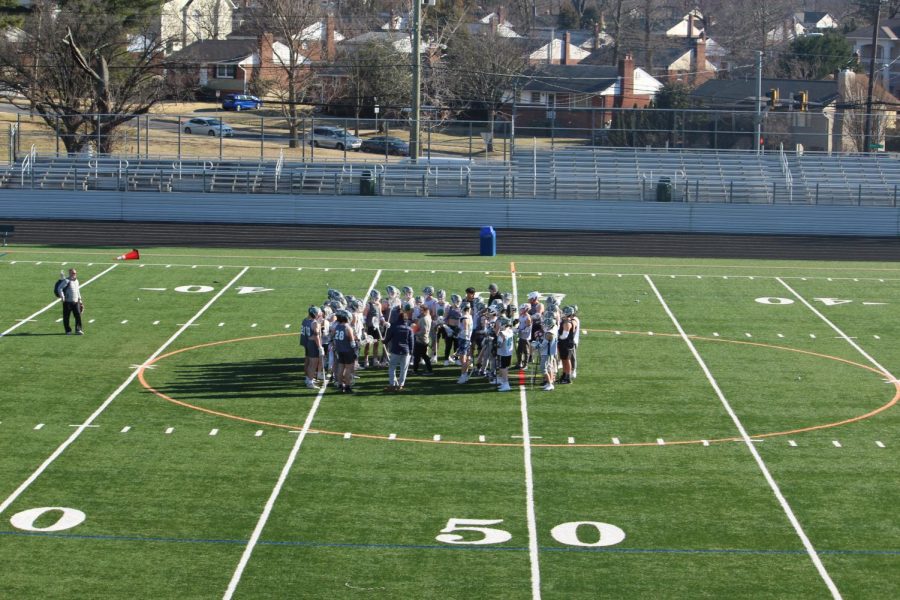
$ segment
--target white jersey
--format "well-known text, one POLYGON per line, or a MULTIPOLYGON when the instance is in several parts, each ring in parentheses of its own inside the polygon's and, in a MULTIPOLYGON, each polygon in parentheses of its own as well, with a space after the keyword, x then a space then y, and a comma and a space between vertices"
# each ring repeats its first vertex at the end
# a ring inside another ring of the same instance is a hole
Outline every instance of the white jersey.
POLYGON ((518 321, 517 333, 520 340, 530 341, 532 334, 532 318, 527 314, 519 316, 518 321))
POLYGON ((498 356, 503 356, 505 357, 512 356, 513 350, 514 335, 512 329, 508 327, 505 327, 499 332, 497 338, 497 352, 498 356))
POLYGON ((579 342, 580 334, 580 321, 577 316, 571 319, 573 330, 572 336, 573 338, 573 344, 577 346, 579 342))

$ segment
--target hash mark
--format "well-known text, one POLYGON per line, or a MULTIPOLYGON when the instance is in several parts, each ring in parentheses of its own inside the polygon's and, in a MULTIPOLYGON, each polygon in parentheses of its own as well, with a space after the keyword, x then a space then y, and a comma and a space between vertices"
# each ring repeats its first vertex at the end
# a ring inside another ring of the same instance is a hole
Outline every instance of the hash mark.
POLYGON ((44 426, 44 424, 42 423, 38 423, 34 428, 34 430, 39 430, 43 428, 44 426))
POLYGON ((885 445, 880 441, 876 441, 875 444, 880 448, 885 448, 885 445))
POLYGON ((388 437, 389 440, 396 440, 397 434, 395 433, 390 433, 388 437))
POLYGON ((665 445, 664 439, 662 438, 657 438, 657 444, 660 445, 665 445))
POLYGON ((209 436, 215 436, 218 434, 219 430, 220 429, 215 428, 210 431, 209 436))
POLYGON ((263 434, 263 430, 257 430, 254 435, 256 436, 254 437, 261 437, 263 434))
POLYGON ((797 443, 793 440, 788 440, 788 445, 792 447, 797 447, 797 443))
POLYGON ((745 336, 748 338, 752 338, 752 336, 749 332, 745 332, 745 336))
POLYGON ((568 437, 568 443, 570 444, 574 444, 575 442, 575 438, 573 437, 568 437))
POLYGON ((710 444, 708 440, 701 440, 702 445, 705 446, 709 446, 710 444))
POLYGON ((165 430, 165 434, 169 434, 173 433, 174 429, 174 427, 169 427, 165 430))
POLYGON ((832 443, 835 447, 840 448, 842 447, 841 443, 839 441, 835 440, 832 443))
POLYGON ((777 337, 782 338, 784 338, 784 335, 780 333, 779 334, 778 332, 777 337))
POLYGON ((486 437, 483 435, 479 435, 479 442, 483 442, 482 443, 486 441, 486 437))
POLYGON ((441 440, 441 436, 440 434, 436 434, 433 436, 433 440, 436 442, 441 440))
POLYGON ((345 432, 343 436, 344 439, 351 439, 352 435, 351 432, 345 432))
POLYGON ((153 325, 157 325, 161 322, 158 320, 157 320, 152 323, 153 325))
POLYGON ((620 443, 620 442, 619 438, 615 437, 611 439, 614 445, 619 445, 620 443))
POLYGON ((126 426, 119 432, 122 433, 126 433, 130 431, 131 427, 130 426, 126 426))

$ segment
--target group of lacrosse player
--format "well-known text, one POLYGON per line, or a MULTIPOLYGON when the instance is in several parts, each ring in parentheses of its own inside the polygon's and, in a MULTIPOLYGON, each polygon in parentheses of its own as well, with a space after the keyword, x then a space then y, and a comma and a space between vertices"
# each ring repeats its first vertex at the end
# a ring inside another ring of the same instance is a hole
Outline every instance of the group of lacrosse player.
POLYGON ((336 384, 341 392, 351 393, 356 370, 402 365, 400 374, 391 373, 391 389, 401 389, 410 364, 415 375, 433 375, 433 366, 459 367, 458 384, 465 384, 473 377, 484 377, 501 392, 511 390, 509 370, 532 371, 532 386, 540 374, 542 390, 555 390, 555 383, 570 384, 576 377, 576 352, 580 335, 578 309, 576 305, 559 306, 558 296, 534 291, 528 294, 528 301, 516 307, 511 293, 500 293, 497 284, 490 284, 486 300, 472 287, 466 288, 465 295, 451 294, 427 285, 418 296, 411 287, 386 286, 385 294, 374 288, 364 300, 329 288, 324 304, 311 306, 301 326, 301 344, 306 350, 306 387, 316 388, 328 378, 336 384), (399 362, 385 346, 389 328, 403 323, 414 331, 414 348, 399 362))

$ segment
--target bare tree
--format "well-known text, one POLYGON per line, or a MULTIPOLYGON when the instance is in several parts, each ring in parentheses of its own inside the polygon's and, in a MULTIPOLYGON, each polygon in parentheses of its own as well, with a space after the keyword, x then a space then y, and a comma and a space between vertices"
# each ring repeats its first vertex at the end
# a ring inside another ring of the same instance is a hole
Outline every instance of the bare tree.
POLYGON ((93 144, 101 155, 111 152, 116 128, 138 115, 147 113, 167 90, 159 61, 164 44, 147 19, 140 26, 134 19, 108 10, 102 5, 86 2, 70 2, 58 7, 56 3, 40 0, 24 23, 22 39, 12 41, 5 37, 0 38, 0 86, 11 92, 9 99, 16 107, 33 110, 57 133, 68 152, 76 153, 93 144))
POLYGON ((489 34, 485 35, 458 35, 448 50, 448 54, 443 68, 447 69, 451 92, 458 107, 485 111, 490 127, 493 132, 493 123, 497 112, 504 103, 509 92, 515 89, 517 82, 527 67, 527 60, 507 38, 489 34))
MULTIPOLYGON (((261 38, 261 46, 267 43, 277 42, 278 46, 273 55, 273 65, 261 65, 262 73, 258 86, 279 97, 282 101, 282 113, 288 124, 291 148, 298 147, 298 134, 303 114, 298 109, 298 105, 315 82, 314 72, 310 64, 311 48, 323 42, 314 43, 309 38, 310 32, 315 30, 320 17, 318 0, 256 0, 248 18, 248 24, 261 38)), ((327 49, 323 49, 322 56, 333 61, 335 57, 327 55, 327 49)))

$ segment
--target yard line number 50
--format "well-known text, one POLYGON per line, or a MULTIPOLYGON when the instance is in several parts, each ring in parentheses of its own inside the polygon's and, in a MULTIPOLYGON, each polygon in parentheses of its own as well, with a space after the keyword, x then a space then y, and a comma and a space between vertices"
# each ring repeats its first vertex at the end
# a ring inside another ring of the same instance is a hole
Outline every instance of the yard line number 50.
MULTIPOLYGON (((451 518, 435 539, 440 542, 459 545, 483 545, 502 544, 512 539, 512 534, 505 530, 488 526, 503 524, 503 519, 488 520, 451 518)), ((625 538, 625 532, 620 528, 612 524, 590 521, 565 522, 551 529, 551 536, 559 543, 572 546, 591 547, 600 547, 611 546, 621 543, 625 538), (583 541, 578 534, 580 528, 589 528, 595 530, 597 541, 583 541)))

